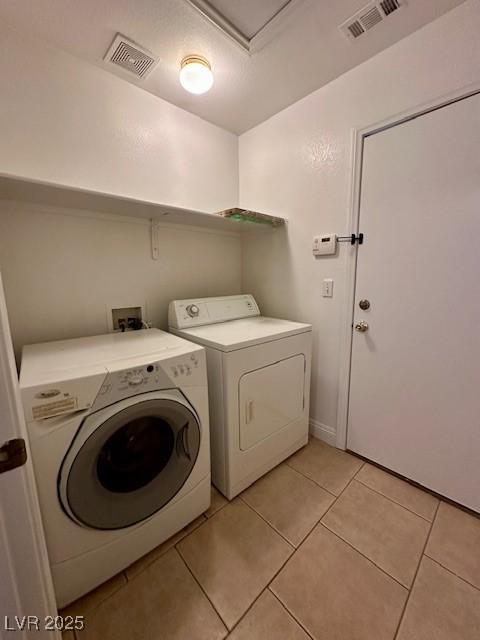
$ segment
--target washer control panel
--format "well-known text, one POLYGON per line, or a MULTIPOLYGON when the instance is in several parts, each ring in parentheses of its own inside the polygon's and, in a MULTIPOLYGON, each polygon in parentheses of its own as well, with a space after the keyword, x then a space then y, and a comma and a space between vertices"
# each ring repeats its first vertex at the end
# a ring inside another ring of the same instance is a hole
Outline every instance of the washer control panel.
POLYGON ((117 401, 130 396, 153 391, 185 386, 198 386, 206 384, 206 374, 205 353, 203 349, 199 349, 194 352, 156 362, 149 363, 145 365, 117 371, 110 371, 104 380, 92 409, 96 410, 117 401))
POLYGON ((186 361, 173 364, 170 365, 170 371, 174 379, 191 376, 195 369, 197 369, 199 365, 199 360, 197 354, 193 354, 186 361))

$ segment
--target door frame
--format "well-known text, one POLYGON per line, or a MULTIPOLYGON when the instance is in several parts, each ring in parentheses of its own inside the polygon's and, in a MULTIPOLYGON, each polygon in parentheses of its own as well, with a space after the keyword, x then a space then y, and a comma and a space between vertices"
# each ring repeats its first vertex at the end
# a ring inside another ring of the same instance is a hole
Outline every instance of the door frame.
MULTIPOLYGON (((350 194, 350 201, 347 222, 348 235, 361 232, 360 224, 361 184, 362 178, 364 141, 367 137, 386 130, 480 93, 480 81, 440 96, 432 100, 365 127, 352 129, 351 138, 351 169, 349 190, 350 194)), ((345 450, 347 446, 348 418, 353 340, 353 322, 358 248, 357 244, 353 246, 348 246, 346 258, 346 278, 341 325, 339 370, 338 379, 337 422, 336 429, 336 447, 345 450)))
POLYGON ((21 436, 27 442, 28 458, 24 465, 5 472, 0 483, 4 492, 0 501, 0 566, 4 575, 1 590, 11 610, 2 610, 0 622, 0 640, 10 637, 12 632, 8 630, 4 614, 9 613, 8 626, 15 628, 17 624, 11 617, 15 615, 32 617, 32 630, 29 632, 28 624, 21 630, 16 630, 17 640, 30 638, 34 635, 40 639, 61 640, 60 630, 48 631, 46 626, 49 616, 56 616, 57 609, 44 535, 36 486, 21 402, 2 280, 0 272, 0 402, 3 412, 0 427, 0 442, 21 436), (39 630, 34 632, 36 621, 39 630))

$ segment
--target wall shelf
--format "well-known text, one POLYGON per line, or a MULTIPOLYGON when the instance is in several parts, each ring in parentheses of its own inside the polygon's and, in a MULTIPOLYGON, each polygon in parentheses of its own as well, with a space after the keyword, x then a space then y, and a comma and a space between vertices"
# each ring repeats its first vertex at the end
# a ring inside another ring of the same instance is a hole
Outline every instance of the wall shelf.
POLYGON ((260 214, 262 219, 269 218, 275 222, 271 224, 263 224, 247 223, 238 219, 225 217, 219 213, 212 213, 194 210, 121 196, 96 192, 47 183, 35 182, 14 177, 0 176, 0 199, 24 202, 65 208, 99 212, 117 215, 150 219, 159 222, 174 224, 182 224, 215 230, 221 230, 231 232, 259 232, 271 230, 273 226, 279 226, 286 223, 286 219, 260 214))

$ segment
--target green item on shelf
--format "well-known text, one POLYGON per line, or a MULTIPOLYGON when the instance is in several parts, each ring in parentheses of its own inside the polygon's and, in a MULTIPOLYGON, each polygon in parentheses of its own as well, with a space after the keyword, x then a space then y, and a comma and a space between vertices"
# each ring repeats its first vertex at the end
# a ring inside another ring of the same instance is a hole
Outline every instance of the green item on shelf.
POLYGON ((285 220, 282 218, 244 209, 237 208, 233 208, 228 210, 220 212, 217 214, 235 221, 257 224, 261 224, 274 227, 277 227, 285 224, 285 220))

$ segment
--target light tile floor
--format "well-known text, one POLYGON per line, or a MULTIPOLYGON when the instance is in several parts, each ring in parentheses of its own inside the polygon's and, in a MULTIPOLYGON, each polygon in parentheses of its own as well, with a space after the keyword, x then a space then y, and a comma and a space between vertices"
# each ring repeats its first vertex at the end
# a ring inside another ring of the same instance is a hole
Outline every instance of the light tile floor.
POLYGON ((268 640, 478 640, 480 636, 480 520, 355 457, 314 440, 230 503, 213 488, 211 509, 180 532, 120 574, 67 608, 63 613, 85 615, 86 630, 76 633, 77 640, 268 640))

